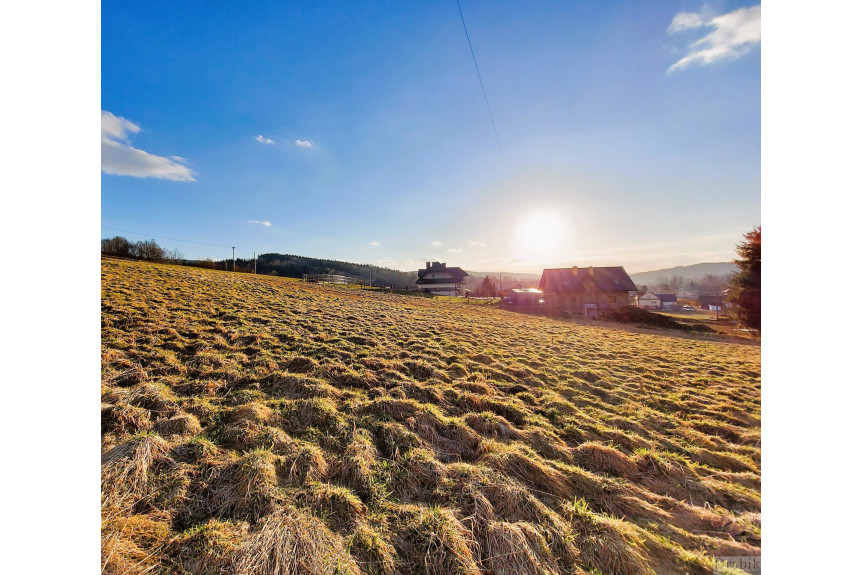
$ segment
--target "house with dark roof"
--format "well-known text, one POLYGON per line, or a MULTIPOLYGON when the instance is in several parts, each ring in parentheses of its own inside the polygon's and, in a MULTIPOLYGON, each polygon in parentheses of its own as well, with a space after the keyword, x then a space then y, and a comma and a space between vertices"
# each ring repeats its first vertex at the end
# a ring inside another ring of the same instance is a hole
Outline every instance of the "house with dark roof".
POLYGON ((418 278, 415 283, 422 291, 436 295, 457 296, 463 293, 464 280, 469 274, 458 267, 447 267, 446 263, 436 262, 426 262, 426 269, 418 269, 418 278))
POLYGON ((601 310, 615 309, 628 305, 630 301, 629 292, 636 292, 637 288, 623 267, 594 267, 580 268, 575 266, 570 268, 548 269, 543 271, 539 288, 544 293, 545 306, 554 309, 576 313, 585 313, 586 305, 601 310))

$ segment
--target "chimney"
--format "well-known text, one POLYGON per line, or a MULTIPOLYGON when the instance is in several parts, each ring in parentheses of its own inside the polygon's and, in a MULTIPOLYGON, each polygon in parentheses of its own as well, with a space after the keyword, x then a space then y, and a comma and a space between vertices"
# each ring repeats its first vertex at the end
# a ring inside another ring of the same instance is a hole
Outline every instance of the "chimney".
POLYGON ((431 262, 428 262, 427 260, 426 265, 426 269, 429 269, 431 265, 431 262))
POLYGON ((440 266, 444 268, 446 267, 446 263, 444 262, 439 264, 441 265, 440 266))
POLYGON ((572 273, 575 277, 576 276, 578 275, 578 266, 573 266, 572 269, 572 273))
POLYGON ((594 275, 594 270, 593 266, 590 266, 588 272, 589 270, 589 275, 592 276, 594 275))

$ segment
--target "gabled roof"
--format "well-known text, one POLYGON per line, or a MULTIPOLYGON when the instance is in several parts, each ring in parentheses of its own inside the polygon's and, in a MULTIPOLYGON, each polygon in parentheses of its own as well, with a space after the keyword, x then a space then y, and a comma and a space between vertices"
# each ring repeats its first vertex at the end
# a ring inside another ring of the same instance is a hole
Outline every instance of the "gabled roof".
POLYGON ((445 263, 433 262, 427 268, 418 270, 418 279, 416 283, 436 283, 432 280, 423 280, 423 277, 430 272, 447 273, 451 275, 454 279, 454 281, 459 282, 469 275, 467 272, 458 267, 446 267, 445 263))
POLYGON ((551 291, 578 292, 583 292, 586 285, 592 280, 600 291, 606 292, 621 291, 637 291, 637 288, 622 266, 616 267, 568 268, 544 269, 540 283, 540 289, 547 293, 551 291))
POLYGON ((654 294, 659 298, 661 302, 666 303, 677 303, 677 294, 662 294, 656 293, 658 294, 654 294))

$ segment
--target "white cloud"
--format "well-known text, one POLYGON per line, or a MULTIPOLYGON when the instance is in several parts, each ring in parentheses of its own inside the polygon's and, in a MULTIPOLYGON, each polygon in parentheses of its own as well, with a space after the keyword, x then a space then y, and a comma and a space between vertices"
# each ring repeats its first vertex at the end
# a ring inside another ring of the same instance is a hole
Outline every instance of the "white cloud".
POLYGON ((468 242, 467 242, 470 246, 477 247, 485 247, 486 243, 482 241, 478 241, 468 240, 468 242))
POLYGON ((272 225, 271 222, 267 221, 249 220, 246 221, 249 223, 261 225, 266 227, 270 227, 272 225))
POLYGON ((377 241, 376 241, 369 242, 368 246, 380 246, 380 243, 377 241))
POLYGON ((311 148, 315 145, 309 140, 303 140, 297 139, 296 141, 295 139, 295 144, 300 147, 311 148))
POLYGON ((452 254, 458 253, 462 253, 463 251, 463 249, 453 248, 451 248, 445 251, 448 253, 454 253, 452 254))
POLYGON ((700 27, 705 24, 704 19, 701 15, 693 13, 685 13, 681 12, 676 15, 668 28, 669 35, 670 34, 688 29, 700 27))
POLYGON ((431 242, 431 245, 435 247, 439 247, 443 245, 443 242, 441 241, 435 241, 431 242))
POLYGON ((761 42, 761 6, 751 6, 705 20, 696 14, 684 13, 677 14, 668 29, 670 35, 684 30, 704 27, 713 28, 711 32, 689 45, 689 53, 671 66, 667 71, 670 73, 695 63, 705 65, 719 60, 736 58, 748 52, 761 42))
POLYGON ((165 157, 154 155, 134 147, 130 144, 129 135, 139 133, 142 128, 132 122, 102 109, 101 116, 101 171, 107 174, 131 176, 141 178, 155 178, 179 181, 195 181, 192 170, 186 165, 186 161, 178 156, 165 157))
POLYGON ((270 145, 274 144, 274 141, 259 134, 259 135, 255 137, 255 140, 262 143, 270 145))

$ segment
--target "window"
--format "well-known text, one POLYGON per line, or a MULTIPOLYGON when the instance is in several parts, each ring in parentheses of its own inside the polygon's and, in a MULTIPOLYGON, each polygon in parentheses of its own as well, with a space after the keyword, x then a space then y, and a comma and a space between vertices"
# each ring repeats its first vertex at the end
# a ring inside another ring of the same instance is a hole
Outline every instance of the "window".
POLYGON ((608 302, 611 303, 616 303, 617 299, 617 297, 615 296, 608 296, 608 302))

